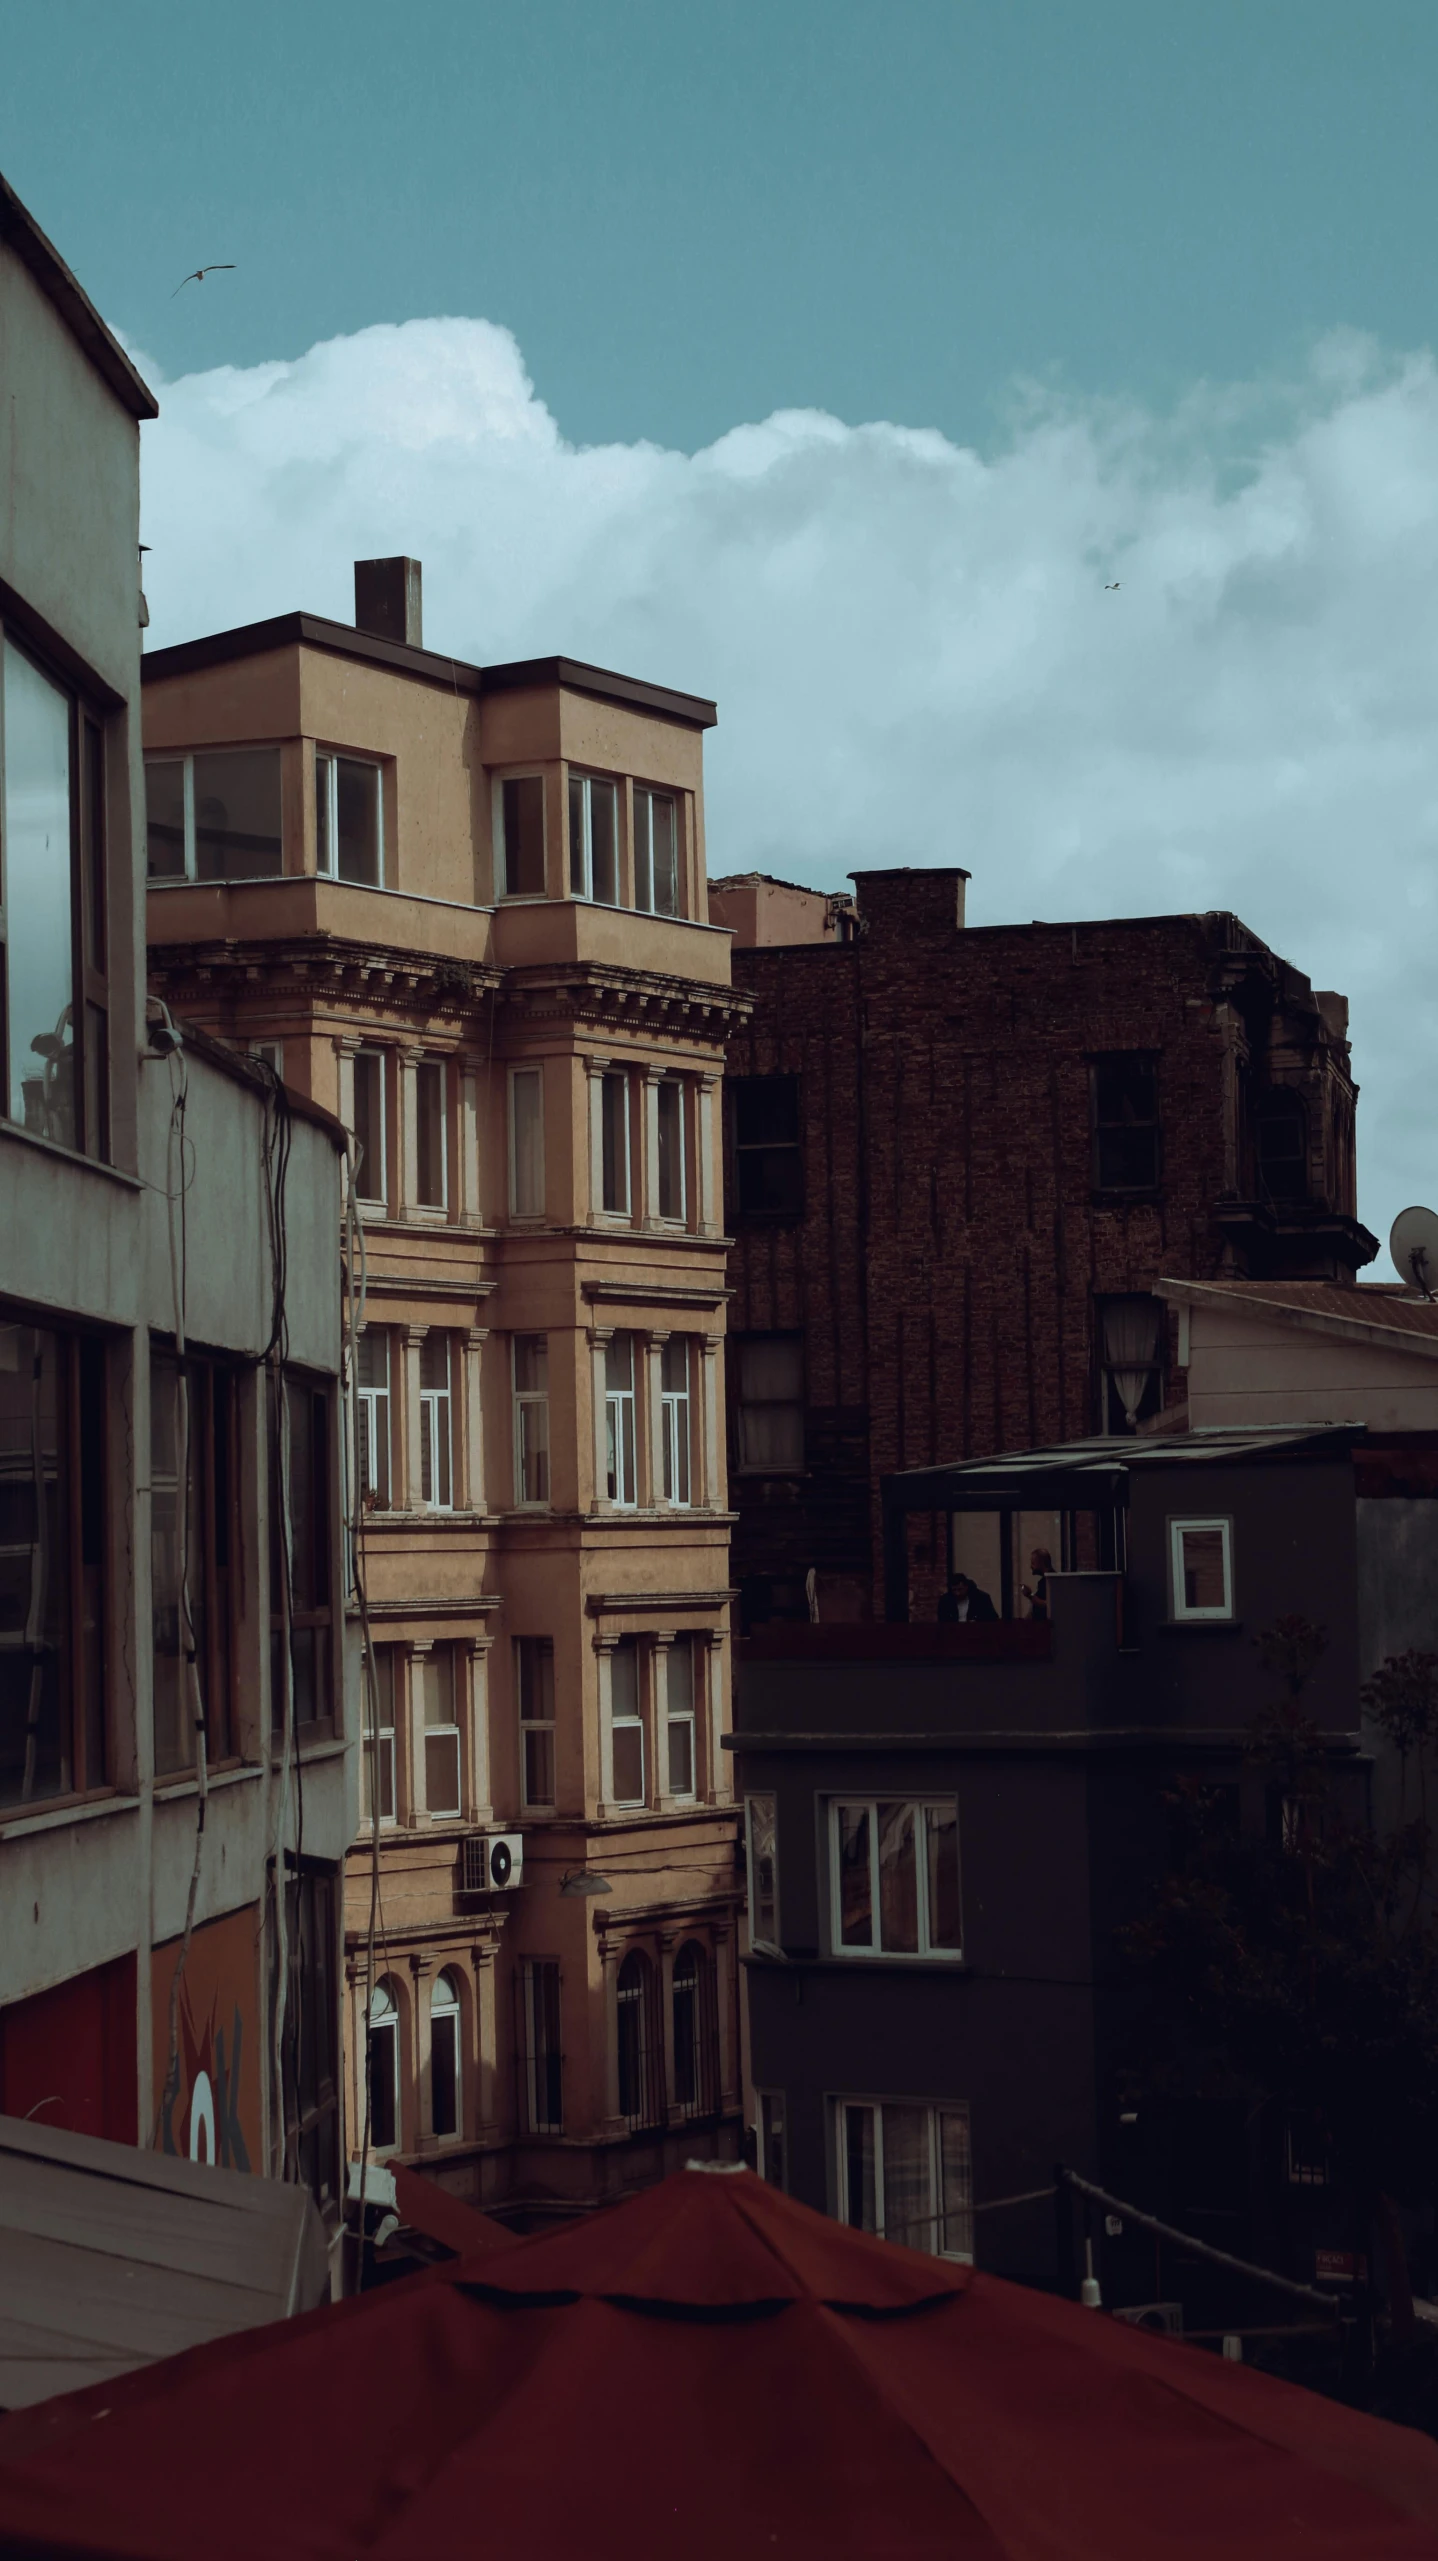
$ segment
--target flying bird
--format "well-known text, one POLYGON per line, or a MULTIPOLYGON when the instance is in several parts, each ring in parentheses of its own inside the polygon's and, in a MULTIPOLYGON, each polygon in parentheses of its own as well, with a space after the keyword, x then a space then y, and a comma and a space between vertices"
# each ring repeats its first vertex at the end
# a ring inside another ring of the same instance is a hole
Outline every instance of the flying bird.
POLYGON ((1120 589, 1121 582, 1116 580, 1112 582, 1105 582, 1105 592, 1116 592, 1120 589))
POLYGON ((183 289, 183 284, 192 281, 203 281, 206 275, 214 272, 233 271, 237 262, 213 262, 209 267, 201 267, 187 275, 175 289, 172 299, 183 289))

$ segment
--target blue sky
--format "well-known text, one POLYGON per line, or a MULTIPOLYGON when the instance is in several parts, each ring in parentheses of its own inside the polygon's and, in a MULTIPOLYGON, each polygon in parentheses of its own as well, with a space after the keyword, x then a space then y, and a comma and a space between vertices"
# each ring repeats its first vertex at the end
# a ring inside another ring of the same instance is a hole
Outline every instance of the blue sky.
POLYGON ((354 558, 406 550, 423 558, 430 644, 488 660, 561 650, 718 698, 705 760, 710 864, 841 886, 849 869, 927 860, 969 867, 972 923, 1230 908, 1314 980, 1352 996, 1363 1215, 1380 1236, 1406 1201, 1438 1197, 1438 313, 1438 9, 1433 0, 687 0, 250 0, 0 1, 0 164, 149 373, 162 402, 141 454, 151 645, 299 606, 349 618, 354 558), (224 258, 236 271, 173 291, 188 267, 224 258))
POLYGON ((221 8, 212 0, 0 0, 0 163, 114 320, 170 372, 300 353, 319 338, 418 315, 482 315, 510 326, 563 433, 580 442, 648 437, 689 450, 778 407, 821 407, 851 421, 888 418, 986 444, 1002 429, 1018 376, 1167 403, 1192 382, 1290 365, 1307 339, 1340 323, 1403 345, 1428 342, 1434 319, 1438 14, 1431 0, 769 0, 251 0, 221 8), (170 298, 186 268, 231 257, 238 271, 170 298))

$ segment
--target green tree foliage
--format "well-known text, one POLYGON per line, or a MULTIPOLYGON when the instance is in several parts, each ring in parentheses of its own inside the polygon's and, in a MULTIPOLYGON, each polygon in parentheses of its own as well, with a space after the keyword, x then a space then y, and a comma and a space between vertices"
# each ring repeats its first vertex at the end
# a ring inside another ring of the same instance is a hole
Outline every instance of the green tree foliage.
POLYGON ((1220 1792, 1186 1781, 1173 1794, 1174 1856, 1146 1916, 1124 1934, 1127 1951, 1148 1973, 1156 2020, 1167 2030, 1170 2053, 1207 2054, 1231 2086, 1275 2105, 1326 2143, 1337 2178, 1363 2207, 1386 2195, 1414 2205, 1438 2199, 1438 1916, 1435 1912, 1435 1839, 1427 1814, 1427 1759, 1438 1734, 1438 1656, 1413 1653, 1389 1659, 1364 1688, 1363 1706, 1400 1757, 1404 1778, 1402 1818, 1384 1837, 1375 1832, 1353 1803, 1354 1779, 1304 1709, 1304 1690, 1327 1641, 1322 1629, 1287 1617, 1256 1640, 1275 1695, 1251 1732, 1248 1764, 1264 1780, 1270 1820, 1258 1836, 1223 1818, 1220 1792))

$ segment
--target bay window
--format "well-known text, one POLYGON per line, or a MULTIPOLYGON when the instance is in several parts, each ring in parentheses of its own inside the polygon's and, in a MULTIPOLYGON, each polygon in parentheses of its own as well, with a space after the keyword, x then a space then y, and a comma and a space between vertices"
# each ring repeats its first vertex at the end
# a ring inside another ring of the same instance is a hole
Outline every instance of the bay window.
POLYGON ((496 787, 495 808, 498 894, 504 898, 545 897, 545 789, 542 775, 528 775, 505 779, 496 787))
POLYGON ((280 876, 283 866, 281 759, 279 747, 250 747, 146 759, 148 869, 151 880, 239 881, 280 876))
POLYGON ((315 758, 317 861, 318 873, 360 885, 381 886, 383 881, 383 825, 381 768, 373 763, 321 751, 315 758))
POLYGON ((614 782, 570 771, 568 785, 570 888, 575 897, 615 906, 619 900, 617 790, 614 782))
POLYGON ((634 821, 634 905, 641 911, 673 916, 680 912, 678 869, 678 834, 675 796, 636 785, 633 793, 634 821))

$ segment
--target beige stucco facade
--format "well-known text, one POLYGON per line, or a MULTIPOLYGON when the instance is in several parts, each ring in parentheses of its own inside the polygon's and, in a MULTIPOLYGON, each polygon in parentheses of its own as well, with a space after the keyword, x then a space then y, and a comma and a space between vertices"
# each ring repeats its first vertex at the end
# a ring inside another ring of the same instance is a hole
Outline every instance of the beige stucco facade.
POLYGON ((155 881, 150 896, 151 983, 176 1010, 238 1049, 273 1043, 288 1087, 337 1114, 368 1148, 358 1179, 367 1271, 364 1443, 363 1571, 371 1652, 383 1701, 370 1767, 381 1808, 376 1871, 367 1833, 352 1853, 347 1916, 350 2153, 362 2149, 365 1999, 379 1988, 370 2150, 422 2163, 456 2192, 533 2211, 632 2185, 688 2151, 734 2148, 739 2121, 736 1822, 721 1739, 728 1726, 728 1533, 721 1367, 725 1289, 720 1103, 724 1035, 733 1018, 728 935, 707 922, 701 744, 711 707, 563 661, 479 671, 425 650, 294 617, 157 654, 146 663, 145 750, 153 763, 239 747, 273 750, 280 840, 270 877, 155 881), (372 812, 369 879, 321 872, 333 756, 372 812), (524 895, 509 895, 502 818, 506 780, 537 785, 544 843, 524 895), (579 777, 612 816, 615 877, 576 884, 569 815, 579 777), (674 832, 673 913, 640 910, 642 851, 662 824, 674 832), (484 1843, 522 1844, 522 1882, 479 1883, 484 1843), (538 1432, 547 1464, 527 1477, 522 1435, 538 1432))
POLYGON ((1186 1375, 1190 1428, 1268 1423, 1353 1422, 1387 1433, 1438 1429, 1438 1307, 1399 1287, 1335 1285, 1323 1282, 1262 1283, 1161 1281, 1157 1291, 1179 1310, 1178 1366, 1186 1375))

